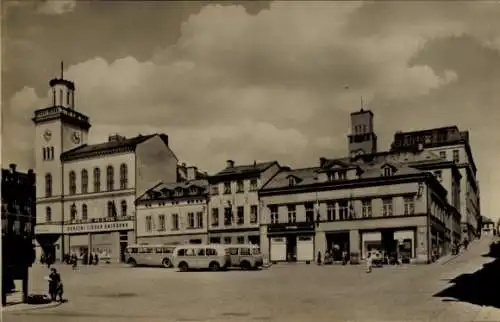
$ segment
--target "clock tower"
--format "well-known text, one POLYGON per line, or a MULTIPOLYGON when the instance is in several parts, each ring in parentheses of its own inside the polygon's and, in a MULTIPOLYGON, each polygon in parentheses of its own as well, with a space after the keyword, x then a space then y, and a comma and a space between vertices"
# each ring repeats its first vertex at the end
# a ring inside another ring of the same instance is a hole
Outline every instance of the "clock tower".
POLYGON ((49 106, 34 111, 33 121, 35 125, 35 165, 37 188, 37 199, 42 201, 37 203, 37 223, 52 222, 62 222, 62 208, 59 212, 59 206, 49 204, 59 200, 62 206, 63 184, 63 165, 60 160, 61 153, 87 143, 88 133, 91 126, 88 117, 76 111, 75 102, 75 84, 63 77, 63 65, 61 61, 61 77, 52 79, 49 83, 51 91, 49 95, 50 101, 49 106), (45 214, 50 206, 50 214, 45 214), (39 204, 44 204, 41 208, 39 204))

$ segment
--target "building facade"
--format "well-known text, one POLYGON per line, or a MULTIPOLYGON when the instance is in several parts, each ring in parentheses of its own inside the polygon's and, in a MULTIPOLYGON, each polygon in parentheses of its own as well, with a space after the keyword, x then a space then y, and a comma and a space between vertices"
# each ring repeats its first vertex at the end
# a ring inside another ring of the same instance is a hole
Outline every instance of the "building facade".
POLYGON ((209 208, 210 208, 208 233, 210 243, 222 243, 226 244, 235 243, 246 243, 261 244, 260 230, 261 206, 259 202, 258 190, 276 174, 280 170, 280 166, 277 161, 269 162, 254 162, 254 164, 236 166, 232 160, 228 160, 225 169, 217 173, 209 178, 210 188, 210 195, 209 208))
POLYGON ((119 135, 111 135, 106 143, 88 144, 90 122, 88 117, 76 111, 74 103, 74 83, 61 77, 50 81, 52 92, 52 103, 49 107, 35 110, 33 120, 35 127, 35 167, 37 174, 37 215, 36 238, 44 254, 54 260, 61 259, 65 254, 74 253, 81 256, 85 254, 97 254, 116 262, 122 259, 127 244, 135 242, 135 198, 160 181, 175 181, 177 177, 177 158, 168 145, 168 135, 162 134, 140 135, 129 139, 119 135))
POLYGON ((481 217, 479 184, 477 178, 477 169, 474 160, 469 140, 469 131, 461 131, 455 126, 445 127, 418 131, 406 132, 397 132, 394 136, 394 140, 390 149, 395 151, 418 147, 434 153, 440 157, 443 161, 450 161, 455 163, 460 172, 462 179, 460 185, 460 204, 459 211, 461 215, 462 237, 471 240, 478 237, 481 229, 480 225, 481 217))
POLYGON ((1 211, 2 219, 2 304, 6 304, 6 293, 11 290, 15 279, 23 280, 23 294, 26 298, 28 286, 28 269, 34 261, 34 247, 33 242, 36 219, 36 208, 35 204, 36 194, 36 190, 35 175, 32 169, 25 173, 17 171, 15 164, 10 164, 10 169, 2 169, 2 207, 1 211))
MULTIPOLYGON (((136 202, 137 220, 136 232, 138 244, 183 244, 188 243, 199 244, 208 242, 208 196, 209 186, 205 174, 198 172, 197 167, 187 167, 187 176, 181 175, 180 180, 176 182, 158 184, 138 198, 136 202)), ((185 167, 179 169, 182 174, 185 167)))

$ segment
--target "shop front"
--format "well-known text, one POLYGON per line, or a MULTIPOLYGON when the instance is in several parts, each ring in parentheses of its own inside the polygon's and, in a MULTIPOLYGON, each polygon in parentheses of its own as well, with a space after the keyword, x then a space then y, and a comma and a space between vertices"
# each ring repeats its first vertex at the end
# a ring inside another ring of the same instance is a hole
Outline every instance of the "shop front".
POLYGON ((275 224, 267 226, 267 235, 269 239, 269 256, 271 262, 278 262, 282 261, 293 262, 299 261, 306 262, 314 261, 314 233, 315 235, 314 225, 307 223, 297 223, 292 225, 288 224, 275 224))
POLYGON ((415 258, 416 254, 415 245, 415 236, 416 228, 401 228, 399 229, 386 229, 367 231, 361 232, 361 246, 362 244, 361 254, 362 258, 366 259, 368 252, 372 250, 377 250, 385 254, 388 258, 392 257, 396 258, 405 263, 409 263, 412 258, 415 258))

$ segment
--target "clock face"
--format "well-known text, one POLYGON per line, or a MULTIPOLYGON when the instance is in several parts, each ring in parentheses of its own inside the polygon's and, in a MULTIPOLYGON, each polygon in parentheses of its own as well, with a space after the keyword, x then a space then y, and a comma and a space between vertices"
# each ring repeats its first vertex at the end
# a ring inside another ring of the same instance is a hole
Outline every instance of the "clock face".
POLYGON ((74 132, 72 136, 72 139, 75 144, 79 144, 81 140, 80 137, 80 133, 78 132, 74 132))
POLYGON ((43 137, 47 142, 51 139, 52 135, 51 131, 48 129, 43 133, 43 137))

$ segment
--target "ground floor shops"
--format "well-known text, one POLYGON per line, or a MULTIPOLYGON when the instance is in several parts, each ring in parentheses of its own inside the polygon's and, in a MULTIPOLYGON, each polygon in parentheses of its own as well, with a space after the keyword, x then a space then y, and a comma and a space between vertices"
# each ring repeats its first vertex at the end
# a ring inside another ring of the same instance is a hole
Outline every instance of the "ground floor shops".
POLYGON ((259 231, 256 227, 255 229, 243 229, 225 230, 209 231, 208 236, 208 242, 218 244, 244 244, 249 243, 259 245, 260 241, 259 231))
POLYGON ((204 244, 208 243, 208 236, 206 233, 202 234, 185 234, 171 235, 149 236, 137 236, 137 244, 160 245, 167 245, 190 244, 204 244))
POLYGON ((314 261, 315 255, 315 235, 314 226, 309 223, 297 223, 293 224, 278 224, 262 226, 260 230, 261 248, 262 253, 273 263, 280 262, 310 262, 314 261))

